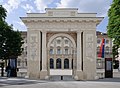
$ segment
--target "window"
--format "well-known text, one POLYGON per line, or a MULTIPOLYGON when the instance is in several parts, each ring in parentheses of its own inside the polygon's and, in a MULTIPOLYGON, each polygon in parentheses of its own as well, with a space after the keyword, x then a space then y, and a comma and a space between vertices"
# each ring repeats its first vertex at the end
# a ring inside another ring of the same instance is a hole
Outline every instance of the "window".
POLYGON ((109 42, 109 40, 106 40, 106 44, 110 43, 109 42))
POLYGON ((69 69, 69 59, 65 59, 64 62, 64 69, 69 69))
POLYGON ((98 38, 97 43, 100 44, 101 40, 99 39, 98 38))
POLYGON ((57 44, 60 44, 61 41, 59 40, 57 40, 57 44))
POLYGON ((57 54, 61 54, 61 49, 57 49, 57 54))
POLYGON ((68 54, 68 49, 65 49, 65 54, 68 54))
POLYGON ((50 54, 53 54, 53 49, 50 49, 50 54))
POLYGON ((53 69, 54 67, 54 61, 51 57, 50 59, 50 69, 53 69))
POLYGON ((61 69, 61 59, 59 57, 56 61, 56 69, 61 69))
POLYGON ((27 59, 25 59, 25 66, 27 66, 27 59))
POLYGON ((109 47, 107 45, 106 47, 105 50, 106 48, 105 52, 109 52, 109 47))
POLYGON ((100 52, 100 46, 97 47, 97 52, 100 52))
POLYGON ((65 44, 68 44, 68 40, 65 40, 65 44))
POLYGON ((21 62, 19 59, 17 62, 18 67, 19 65, 20 67, 21 62))

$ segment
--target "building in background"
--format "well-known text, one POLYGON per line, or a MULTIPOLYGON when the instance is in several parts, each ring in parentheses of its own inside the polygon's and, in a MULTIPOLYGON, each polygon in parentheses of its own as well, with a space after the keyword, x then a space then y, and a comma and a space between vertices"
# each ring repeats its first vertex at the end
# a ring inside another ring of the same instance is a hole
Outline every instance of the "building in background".
POLYGON ((97 55, 97 68, 100 69, 104 69, 105 65, 104 67, 104 62, 105 58, 112 58, 112 48, 113 44, 112 43, 112 39, 109 38, 106 33, 104 33, 97 31, 96 33, 97 39, 97 43, 96 41, 97 45, 97 53, 96 51, 97 55))
POLYGON ((22 46, 23 50, 22 55, 18 57, 17 62, 17 66, 20 70, 21 67, 22 69, 25 68, 23 69, 27 68, 27 33, 28 32, 24 31, 20 33, 22 34, 21 35, 23 39, 24 44, 22 46))

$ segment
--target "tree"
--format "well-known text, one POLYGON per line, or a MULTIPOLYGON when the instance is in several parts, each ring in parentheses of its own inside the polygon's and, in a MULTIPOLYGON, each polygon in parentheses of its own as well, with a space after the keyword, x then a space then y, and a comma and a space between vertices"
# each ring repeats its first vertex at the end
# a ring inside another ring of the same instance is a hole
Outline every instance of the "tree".
POLYGON ((6 15, 6 11, 2 6, 1 4, 0 7, 0 59, 3 59, 4 55, 4 46, 5 42, 4 44, 5 40, 5 29, 9 28, 8 27, 8 25, 5 21, 6 15))
POLYGON ((15 31, 11 30, 12 28, 11 26, 11 28, 7 30, 5 35, 6 37, 5 43, 4 46, 4 50, 5 56, 4 56, 6 59, 9 58, 7 59, 16 58, 21 55, 23 49, 21 47, 23 43, 22 40, 21 33, 19 31, 15 31))
MULTIPOLYGON (((16 60, 19 55, 21 55, 23 49, 21 47, 23 43, 22 40, 21 33, 19 31, 15 31, 14 32, 13 27, 8 25, 6 21, 5 23, 6 14, 6 10, 1 6, 3 5, 0 5, 0 59, 5 60, 14 59, 14 60, 16 64, 16 60)), ((16 71, 16 67, 15 67, 12 72, 13 72, 13 75, 15 72, 15 75, 12 76, 16 76, 16 71)))
POLYGON ((21 47, 23 43, 22 40, 21 33, 18 31, 14 31, 11 25, 10 27, 5 21, 6 15, 6 11, 2 6, 1 4, 0 6, 0 58, 3 59, 11 59, 9 58, 13 56, 17 58, 20 54, 21 56, 22 50, 22 48, 21 47))
POLYGON ((108 12, 109 22, 108 21, 107 32, 108 36, 113 39, 113 45, 114 43, 113 48, 113 57, 114 55, 113 59, 114 58, 119 55, 118 54, 116 51, 118 51, 118 49, 120 46, 120 0, 113 0, 113 2, 108 12))
POLYGON ((1 4, 0 6, 0 21, 5 21, 6 15, 7 17, 6 12, 7 12, 6 9, 3 8, 1 4))

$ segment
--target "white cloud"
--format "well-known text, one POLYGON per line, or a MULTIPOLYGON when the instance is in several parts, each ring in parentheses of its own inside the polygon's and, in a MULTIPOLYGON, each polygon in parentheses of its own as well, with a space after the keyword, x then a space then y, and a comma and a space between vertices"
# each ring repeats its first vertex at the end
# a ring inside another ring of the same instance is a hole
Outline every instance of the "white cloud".
POLYGON ((61 0, 60 3, 56 3, 57 5, 57 7, 65 7, 74 8, 72 7, 78 8, 80 12, 91 12, 98 13, 99 16, 106 16, 107 12, 108 9, 110 4, 110 0, 61 0))
POLYGON ((9 13, 13 11, 13 10, 18 8, 21 3, 22 2, 27 0, 8 0, 7 3, 3 4, 3 7, 6 8, 6 9, 8 12, 9 13))
POLYGON ((28 13, 35 11, 34 10, 34 9, 31 5, 27 4, 24 6, 21 7, 24 8, 27 12, 28 13))
POLYGON ((37 10, 41 11, 39 12, 44 12, 45 11, 45 7, 46 9, 50 3, 51 4, 54 0, 35 0, 34 2, 37 8, 37 10))
POLYGON ((21 21, 17 21, 19 22, 15 22, 22 26, 25 26, 23 22, 21 21))

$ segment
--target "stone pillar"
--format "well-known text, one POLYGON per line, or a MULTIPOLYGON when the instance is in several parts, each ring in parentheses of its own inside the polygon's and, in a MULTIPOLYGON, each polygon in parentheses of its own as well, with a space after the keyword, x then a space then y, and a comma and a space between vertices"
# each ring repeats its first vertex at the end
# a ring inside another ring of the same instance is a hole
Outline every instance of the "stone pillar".
POLYGON ((82 60, 81 55, 81 32, 79 31, 77 31, 77 58, 76 63, 77 61, 76 68, 76 72, 75 79, 78 80, 79 80, 83 79, 83 74, 81 73, 83 73, 81 69, 82 62, 81 58, 82 60))
POLYGON ((72 58, 70 58, 69 61, 69 69, 72 69, 72 58))
POLYGON ((47 71, 47 54, 46 50, 47 52, 46 45, 46 31, 42 31, 42 69, 40 75, 40 79, 47 79, 48 78, 47 74, 48 76, 47 71))
POLYGON ((77 66, 76 70, 81 71, 81 33, 79 32, 77 32, 77 66))
POLYGON ((28 32, 27 37, 28 46, 27 50, 28 48, 27 53, 27 60, 28 66, 27 64, 28 69, 27 67, 27 73, 29 77, 29 78, 33 78, 38 79, 40 78, 40 61, 41 53, 40 55, 41 51, 40 49, 41 43, 40 44, 41 40, 41 35, 40 31, 32 31, 28 30, 27 34, 28 32))
POLYGON ((64 67, 64 58, 62 56, 61 61, 61 68, 63 71, 64 67))
POLYGON ((42 71, 46 71, 47 69, 46 65, 47 63, 47 59, 46 54, 47 56, 46 51, 46 32, 42 32, 42 71))
POLYGON ((83 42, 84 40, 83 45, 84 49, 83 52, 84 50, 83 55, 83 71, 84 75, 83 76, 85 80, 94 80, 96 77, 96 31, 87 31, 89 30, 83 32, 83 39, 84 37, 83 42))
POLYGON ((52 58, 54 59, 54 69, 56 69, 56 58, 52 58))

